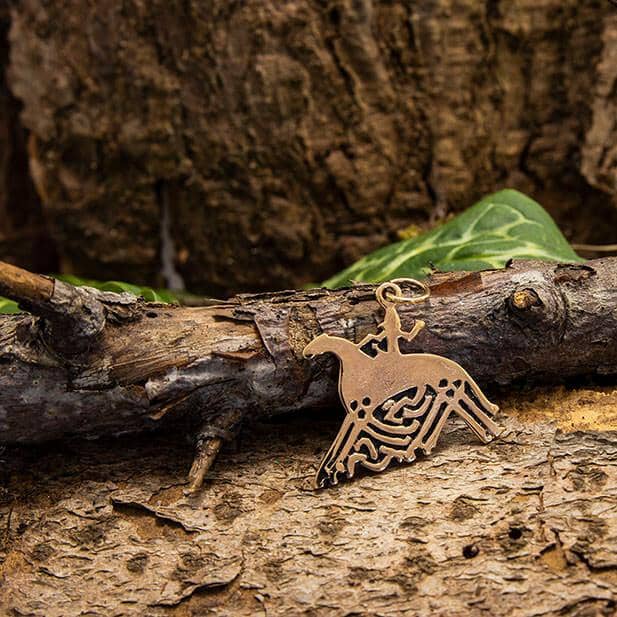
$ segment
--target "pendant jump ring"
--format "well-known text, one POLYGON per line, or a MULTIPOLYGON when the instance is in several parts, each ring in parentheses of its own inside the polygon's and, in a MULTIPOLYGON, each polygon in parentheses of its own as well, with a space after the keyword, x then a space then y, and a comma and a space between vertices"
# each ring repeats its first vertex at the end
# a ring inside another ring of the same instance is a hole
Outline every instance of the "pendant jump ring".
POLYGON ((383 282, 377 289, 375 293, 377 300, 382 307, 386 307, 387 305, 396 303, 395 297, 402 297, 402 290, 395 282, 383 282))
POLYGON ((378 300, 383 304, 382 300, 380 300, 380 295, 386 302, 395 303, 408 303, 413 304, 422 302, 430 296, 430 288, 425 283, 412 278, 398 278, 381 285, 376 292, 378 300), (401 288, 397 283, 408 283, 420 291, 419 295, 407 296, 403 295, 401 288), (381 294, 379 293, 381 289, 381 294))

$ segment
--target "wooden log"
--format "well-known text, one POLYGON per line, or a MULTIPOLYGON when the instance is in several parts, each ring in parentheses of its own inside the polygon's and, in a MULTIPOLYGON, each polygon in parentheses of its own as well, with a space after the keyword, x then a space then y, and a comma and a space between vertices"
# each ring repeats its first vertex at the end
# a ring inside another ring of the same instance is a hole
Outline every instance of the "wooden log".
MULTIPOLYGON (((96 436, 153 428, 166 422, 190 421, 223 436, 246 416, 254 418, 328 404, 335 400, 335 364, 331 357, 308 362, 300 355, 305 344, 321 331, 359 341, 379 323, 382 314, 374 296, 374 285, 363 285, 335 291, 321 289, 238 296, 230 300, 198 308, 146 303, 128 294, 103 293, 92 289, 77 290, 56 281, 49 302, 28 303, 35 315, 4 316, 0 320, 0 442, 38 442, 74 434, 96 436), (54 302, 61 289, 63 297, 74 291, 74 302, 54 302), (75 316, 75 300, 79 302, 86 325, 75 316), (74 325, 75 346, 67 325, 74 325), (50 328, 48 324, 63 323, 63 328, 50 328)), ((503 270, 435 275, 430 279, 431 297, 425 304, 400 307, 402 323, 408 330, 415 318, 422 318, 428 326, 408 347, 451 357, 467 369, 483 385, 503 386, 515 383, 546 383, 583 375, 604 375, 617 373, 617 259, 607 258, 578 265, 531 262, 518 262, 503 270)), ((10 291, 15 272, 2 264, 0 274, 4 292, 10 291)), ((13 297, 20 300, 25 291, 15 283, 13 297)))

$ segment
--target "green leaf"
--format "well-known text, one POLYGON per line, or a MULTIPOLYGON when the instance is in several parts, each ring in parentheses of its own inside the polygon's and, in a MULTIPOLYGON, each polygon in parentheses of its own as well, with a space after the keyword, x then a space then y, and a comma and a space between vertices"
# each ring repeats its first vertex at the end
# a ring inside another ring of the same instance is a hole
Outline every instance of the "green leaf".
MULTIPOLYGON (((117 293, 129 292, 137 296, 141 296, 148 302, 177 303, 178 299, 173 293, 167 290, 158 290, 148 287, 139 286, 123 282, 113 281, 102 282, 78 277, 71 275, 55 275, 55 278, 71 284, 75 286, 83 286, 92 287, 104 291, 109 291, 117 293)), ((0 297, 0 314, 9 314, 21 312, 18 305, 10 300, 0 297)))
POLYGON ((178 299, 173 293, 167 290, 155 289, 149 287, 141 286, 119 281, 110 281, 102 282, 94 280, 80 278, 73 275, 57 275, 56 278, 76 286, 86 286, 95 288, 104 291, 108 291, 116 293, 130 292, 134 295, 143 297, 147 302, 177 303, 178 299))
POLYGON ((13 314, 21 312, 16 302, 10 300, 0 297, 0 314, 13 314))
POLYGON ((380 282, 400 277, 424 278, 436 269, 442 271, 470 270, 474 271, 504 267, 509 259, 533 259, 569 262, 580 262, 584 261, 575 253, 550 216, 538 203, 516 190, 506 189, 488 196, 445 224, 422 235, 386 246, 370 254, 323 283, 324 287, 335 288, 346 286, 356 282, 380 282))

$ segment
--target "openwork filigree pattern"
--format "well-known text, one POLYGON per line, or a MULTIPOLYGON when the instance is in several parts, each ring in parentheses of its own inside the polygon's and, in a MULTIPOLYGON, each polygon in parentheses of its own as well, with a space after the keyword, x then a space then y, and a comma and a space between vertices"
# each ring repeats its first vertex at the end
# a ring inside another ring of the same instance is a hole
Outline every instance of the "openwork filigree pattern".
POLYGON ((489 402, 471 376, 457 363, 444 357, 421 353, 403 354, 399 347, 399 339, 412 340, 425 325, 418 319, 410 332, 403 331, 396 308, 396 298, 404 299, 397 284, 387 283, 378 288, 378 299, 385 309, 385 316, 377 334, 369 335, 356 345, 343 338, 322 334, 307 345, 303 353, 308 357, 331 351, 340 358, 339 393, 347 413, 337 436, 321 463, 315 479, 317 488, 337 484, 342 477, 353 478, 358 466, 376 472, 384 470, 393 462, 413 462, 418 449, 430 454, 451 412, 458 414, 485 444, 498 434, 499 428, 491 417, 499 408, 489 402), (394 290, 390 301, 384 293, 388 285, 394 290))

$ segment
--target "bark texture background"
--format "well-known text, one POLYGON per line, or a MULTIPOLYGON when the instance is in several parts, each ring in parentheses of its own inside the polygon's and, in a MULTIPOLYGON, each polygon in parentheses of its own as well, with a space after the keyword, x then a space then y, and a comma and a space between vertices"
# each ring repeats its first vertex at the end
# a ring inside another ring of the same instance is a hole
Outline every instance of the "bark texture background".
POLYGON ((303 615, 307 616, 520 615, 610 616, 617 609, 617 433, 617 396, 612 388, 525 393, 526 404, 501 399, 502 421, 509 430, 489 447, 477 444, 468 430, 452 422, 434 454, 412 465, 361 478, 332 490, 315 493, 307 488, 317 462, 338 428, 338 412, 321 416, 285 418, 282 424, 259 424, 248 430, 235 451, 224 451, 201 494, 188 498, 181 493, 191 454, 180 437, 169 434, 117 441, 79 442, 19 452, 6 451, 5 481, 0 503, 0 610, 6 615, 77 615, 204 616, 303 615))
MULTIPOLYGON (((24 108, 20 120, 29 132, 28 162, 64 268, 91 276, 157 283, 168 282, 175 266, 193 291, 219 292, 280 288, 323 278, 371 249, 396 238, 397 232, 411 223, 423 224, 466 206, 493 189, 511 185, 540 199, 578 241, 614 241, 615 223, 617 9, 605 0, 517 0, 513 1, 437 0, 418 2, 356 0, 263 2, 106 0, 90 4, 77 0, 14 0, 11 12, 9 86, 24 108)), ((22 213, 23 202, 9 189, 9 210, 22 213)))
POLYGON ((28 158, 26 150, 26 132, 19 122, 19 103, 9 91, 5 74, 8 62, 9 50, 7 38, 10 22, 8 2, 0 4, 0 254, 3 260, 15 263, 34 270, 53 270, 57 268, 55 250, 49 234, 40 203, 28 170, 28 158))

